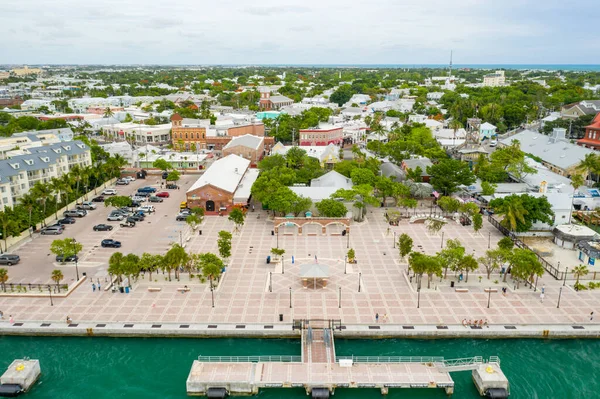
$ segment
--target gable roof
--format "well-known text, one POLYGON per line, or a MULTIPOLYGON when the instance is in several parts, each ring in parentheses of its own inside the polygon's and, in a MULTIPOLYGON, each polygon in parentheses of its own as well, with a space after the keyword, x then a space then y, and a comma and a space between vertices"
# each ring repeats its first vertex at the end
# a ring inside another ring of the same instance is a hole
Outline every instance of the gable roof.
POLYGON ((311 180, 311 187, 333 187, 337 189, 341 188, 346 189, 351 189, 353 185, 351 179, 343 175, 338 172, 332 170, 320 177, 311 180))
POLYGON ((230 193, 234 193, 250 164, 250 160, 245 159, 235 154, 231 154, 214 162, 207 170, 187 191, 187 194, 199 188, 209 185, 216 187, 230 193))
POLYGON ((293 100, 285 96, 279 95, 275 95, 277 96, 270 96, 269 100, 273 103, 280 103, 289 102, 293 102, 293 100))

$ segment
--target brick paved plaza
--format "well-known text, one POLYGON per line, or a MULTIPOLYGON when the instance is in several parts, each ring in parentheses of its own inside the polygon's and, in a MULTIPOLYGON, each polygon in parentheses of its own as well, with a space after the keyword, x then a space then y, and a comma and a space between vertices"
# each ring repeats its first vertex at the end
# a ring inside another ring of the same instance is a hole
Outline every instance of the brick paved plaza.
MULTIPOLYGON (((168 282, 163 274, 155 274, 150 282, 146 276, 133 284, 130 294, 93 291, 88 280, 66 298, 54 298, 54 306, 50 306, 50 298, 0 297, 0 310, 20 321, 33 320, 45 321, 64 320, 67 314, 75 321, 134 322, 171 322, 270 323, 278 321, 278 315, 283 313, 285 323, 295 318, 315 318, 340 319, 347 324, 374 323, 375 314, 379 312, 381 324, 385 313, 388 324, 459 324, 464 319, 488 319, 490 323, 533 324, 576 323, 589 322, 589 313, 600 306, 600 295, 592 291, 576 292, 568 285, 563 288, 560 307, 556 308, 561 283, 548 276, 541 277, 537 287, 546 284, 545 301, 541 303, 539 293, 522 286, 516 292, 509 278, 507 296, 493 292, 490 297, 491 307, 487 309, 488 295, 483 289, 488 286, 484 274, 482 283, 478 283, 478 273, 470 274, 467 292, 457 293, 450 285, 450 272, 447 280, 434 279, 431 290, 422 290, 417 310, 417 293, 405 273, 407 265, 399 262, 397 249, 393 249, 393 234, 407 233, 413 237, 415 250, 433 253, 440 249, 441 235, 429 236, 423 224, 410 224, 405 220, 388 234, 382 208, 370 211, 365 222, 352 224, 349 239, 350 247, 355 249, 358 263, 344 267, 348 236, 304 236, 288 235, 289 229, 280 229, 278 246, 285 249, 284 274, 280 263, 266 264, 266 257, 277 242, 277 237, 271 235, 272 225, 265 212, 250 212, 240 233, 234 234, 232 256, 221 282, 214 292, 214 309, 209 285, 182 273, 181 281, 168 282), (303 288, 299 275, 301 263, 314 263, 316 254, 319 264, 328 264, 331 276, 326 288, 303 288), (191 290, 184 294, 176 289, 186 284, 191 290), (160 287, 161 292, 149 292, 147 287, 160 287), (272 286, 268 283, 271 272, 272 286), (359 272, 361 277, 359 294, 359 272), (290 309, 290 287, 292 305, 290 309)), ((134 232, 121 230, 110 233, 124 241, 122 252, 165 252, 170 242, 179 241, 179 229, 190 252, 217 252, 217 232, 224 229, 233 231, 233 224, 224 217, 207 217, 201 227, 202 235, 190 235, 184 224, 173 222, 179 199, 170 198, 169 215, 158 214, 149 218, 149 232, 133 244, 126 242, 134 232)), ((481 256, 488 248, 488 238, 493 248, 501 236, 486 220, 480 234, 474 234, 472 228, 453 223, 443 227, 444 239, 459 238, 469 253, 481 256)), ((107 259, 114 250, 96 248, 84 238, 84 253, 80 268, 94 278, 104 281, 107 259)), ((48 252, 48 247, 53 238, 37 237, 21 249, 24 258, 37 251, 48 252)), ((31 266, 26 279, 14 266, 9 270, 16 278, 12 281, 47 282, 49 273, 56 265, 46 265, 42 276, 31 276, 31 266)), ((70 281, 74 278, 74 266, 61 266, 70 281)), ((502 280, 496 273, 491 280, 502 280)))

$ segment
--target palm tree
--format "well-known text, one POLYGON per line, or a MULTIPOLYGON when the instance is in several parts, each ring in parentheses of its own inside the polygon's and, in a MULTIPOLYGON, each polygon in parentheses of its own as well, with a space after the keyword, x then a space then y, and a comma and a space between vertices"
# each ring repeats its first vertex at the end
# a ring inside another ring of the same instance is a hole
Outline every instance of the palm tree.
MULTIPOLYGON (((8 214, 13 210, 8 206, 4 208, 4 211, 0 211, 0 225, 2 229, 2 237, 4 241, 6 251, 8 249, 7 244, 7 239, 10 237, 15 237, 19 235, 17 231, 19 226, 16 221, 14 216, 8 214)), ((1 245, 0 247, 0 253, 1 251, 1 245)))
POLYGON ((51 278, 57 285, 58 289, 58 292, 60 292, 60 282, 64 277, 64 276, 61 270, 57 269, 56 269, 52 271, 51 278))
POLYGON ((456 132, 463 127, 462 123, 458 120, 457 119, 453 119, 449 124, 449 128, 453 130, 454 134, 453 140, 454 139, 456 139, 456 132))
POLYGON ((122 281, 123 267, 124 255, 120 252, 114 252, 109 259, 109 265, 108 270, 109 274, 114 275, 118 277, 118 281, 120 282, 122 281))
POLYGON ((37 203, 36 199, 34 198, 33 193, 27 193, 22 196, 19 200, 20 204, 26 209, 27 209, 29 217, 29 224, 30 238, 32 235, 32 213, 34 208, 37 203))
POLYGON ((572 271, 573 275, 575 275, 576 279, 576 281, 575 286, 579 285, 579 281, 580 277, 588 274, 589 272, 588 268, 584 265, 578 265, 580 266, 576 266, 572 271))
POLYGON ((580 173, 584 176, 586 181, 592 172, 598 173, 598 171, 600 168, 600 157, 596 154, 587 154, 583 160, 576 166, 576 171, 580 173))
POLYGON ((104 109, 103 117, 108 119, 114 115, 114 113, 110 107, 106 107, 105 111, 104 109))
POLYGON ((583 186, 585 183, 583 176, 579 174, 576 174, 571 176, 571 184, 574 189, 573 197, 571 203, 571 207, 569 217, 569 224, 571 223, 573 210, 573 202, 574 204, 575 193, 579 187, 583 186))
POLYGON ((69 174, 64 174, 61 179, 62 183, 62 189, 65 194, 66 198, 66 208, 68 211, 69 199, 69 193, 73 193, 73 190, 72 185, 74 182, 74 176, 73 176, 69 174))
POLYGON ((32 191, 33 196, 36 197, 38 202, 42 204, 43 210, 42 223, 45 224, 45 219, 47 216, 46 212, 46 208, 48 200, 52 197, 52 189, 50 184, 43 184, 39 182, 33 186, 32 191))
POLYGON ((77 197, 79 194, 79 190, 82 177, 81 175, 83 170, 79 165, 74 165, 70 170, 68 174, 70 180, 76 182, 76 187, 75 192, 77 197))
POLYGON ((512 197, 514 198, 504 200, 501 206, 494 209, 495 213, 499 215, 504 215, 504 219, 503 219, 500 224, 512 231, 516 230, 518 222, 525 223, 525 216, 529 213, 524 207, 522 201, 517 197, 512 197))
POLYGON ((58 216, 57 213, 58 209, 61 199, 63 187, 63 182, 58 178, 51 178, 50 182, 49 187, 52 193, 55 194, 55 201, 56 205, 55 210, 55 215, 58 220, 58 216))
POLYGON ((7 269, 3 268, 0 268, 0 284, 2 285, 4 293, 5 291, 6 293, 6 289, 5 285, 8 280, 8 273, 7 269))

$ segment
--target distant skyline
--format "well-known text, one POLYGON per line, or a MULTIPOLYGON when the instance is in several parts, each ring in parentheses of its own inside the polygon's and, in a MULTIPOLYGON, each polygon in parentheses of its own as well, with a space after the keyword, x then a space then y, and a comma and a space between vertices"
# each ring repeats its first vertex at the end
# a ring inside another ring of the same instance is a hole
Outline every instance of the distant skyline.
POLYGON ((272 0, 243 1, 225 0, 210 3, 186 0, 167 2, 160 0, 104 0, 100 2, 21 0, 0 3, 2 48, 0 64, 291 64, 301 65, 404 64, 408 65, 447 64, 452 50, 455 64, 600 64, 600 42, 594 31, 596 2, 581 0, 576 6, 562 1, 507 0, 500 2, 477 0, 430 0, 423 2, 400 0, 382 0, 370 3, 335 0, 276 1, 272 0))

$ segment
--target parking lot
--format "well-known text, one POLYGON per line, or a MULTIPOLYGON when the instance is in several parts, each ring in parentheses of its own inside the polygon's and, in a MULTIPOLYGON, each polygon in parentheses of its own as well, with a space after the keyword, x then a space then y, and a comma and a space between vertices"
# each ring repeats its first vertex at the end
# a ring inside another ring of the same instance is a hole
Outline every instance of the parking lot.
POLYGON ((113 208, 104 206, 102 202, 96 203, 98 209, 89 211, 86 217, 76 219, 76 224, 67 225, 62 235, 47 235, 33 234, 33 240, 9 251, 20 256, 21 260, 19 264, 8 267, 10 283, 49 283, 52 271, 57 268, 61 269, 67 283, 74 281, 76 277, 75 263, 62 265, 55 262, 55 255, 50 252, 50 246, 53 240, 73 237, 84 246, 79 256, 78 266, 80 275, 85 272, 91 278, 104 280, 110 256, 115 252, 143 254, 143 252, 163 253, 168 250, 172 242, 178 242, 185 239, 190 230, 186 223, 174 221, 179 209, 180 202, 185 201, 185 191, 197 179, 199 175, 184 175, 179 182, 180 190, 161 190, 160 183, 165 181, 156 176, 136 180, 127 185, 113 185, 119 195, 130 195, 136 192, 138 188, 149 186, 157 188, 157 192, 166 191, 170 193, 170 198, 164 198, 162 203, 142 203, 155 206, 156 212, 147 215, 144 221, 136 223, 134 228, 121 227, 119 221, 107 221, 107 217, 113 208), (112 239, 122 242, 121 249, 103 248, 99 245, 103 239, 112 239), (113 226, 113 231, 93 231, 93 226, 104 223, 113 226))

